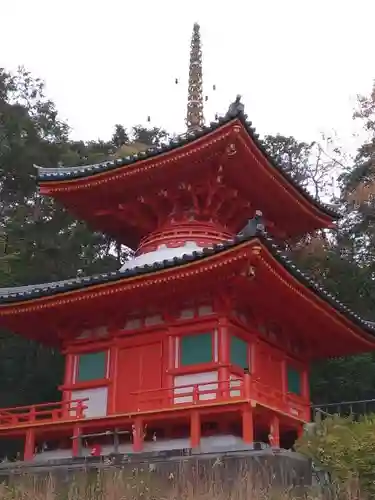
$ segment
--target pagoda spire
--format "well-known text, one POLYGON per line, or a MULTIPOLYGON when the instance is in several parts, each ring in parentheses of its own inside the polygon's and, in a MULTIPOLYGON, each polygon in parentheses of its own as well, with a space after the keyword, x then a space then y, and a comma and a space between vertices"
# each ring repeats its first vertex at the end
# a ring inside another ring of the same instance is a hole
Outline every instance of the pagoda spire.
POLYGON ((186 122, 188 132, 199 130, 204 126, 203 105, 203 90, 202 67, 202 56, 200 34, 200 27, 198 23, 194 23, 193 32, 191 40, 190 60, 189 71, 188 93, 187 114, 186 122))

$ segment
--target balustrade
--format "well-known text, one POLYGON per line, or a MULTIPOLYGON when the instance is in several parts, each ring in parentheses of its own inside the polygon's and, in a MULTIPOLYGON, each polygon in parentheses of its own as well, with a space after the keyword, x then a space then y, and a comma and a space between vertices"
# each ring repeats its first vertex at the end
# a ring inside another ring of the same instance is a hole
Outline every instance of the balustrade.
POLYGON ((43 421, 44 422, 56 422, 62 420, 71 420, 83 418, 84 414, 84 410, 88 407, 84 404, 87 399, 64 401, 8 408, 0 409, 0 427, 11 427, 43 421))

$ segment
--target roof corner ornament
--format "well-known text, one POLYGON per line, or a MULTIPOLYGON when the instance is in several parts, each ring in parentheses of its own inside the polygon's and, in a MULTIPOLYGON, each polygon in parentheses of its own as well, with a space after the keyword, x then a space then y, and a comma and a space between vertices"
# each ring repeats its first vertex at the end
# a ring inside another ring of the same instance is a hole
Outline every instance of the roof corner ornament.
POLYGON ((187 128, 187 132, 200 131, 204 125, 203 100, 203 87, 202 64, 202 55, 200 35, 200 27, 198 23, 194 23, 193 32, 191 40, 190 60, 189 71, 188 92, 187 115, 186 120, 187 128))
POLYGON ((265 233, 265 228, 263 214, 260 210, 256 210, 253 218, 249 220, 245 227, 238 233, 238 237, 248 238, 254 236, 259 233, 265 233))
POLYGON ((238 116, 240 114, 244 114, 244 109, 245 109, 244 105, 241 101, 241 96, 242 95, 238 94, 235 101, 234 102, 230 104, 227 114, 230 117, 234 118, 238 116))
POLYGON ((250 265, 241 273, 239 273, 243 276, 250 279, 254 278, 256 274, 256 270, 254 266, 250 265))

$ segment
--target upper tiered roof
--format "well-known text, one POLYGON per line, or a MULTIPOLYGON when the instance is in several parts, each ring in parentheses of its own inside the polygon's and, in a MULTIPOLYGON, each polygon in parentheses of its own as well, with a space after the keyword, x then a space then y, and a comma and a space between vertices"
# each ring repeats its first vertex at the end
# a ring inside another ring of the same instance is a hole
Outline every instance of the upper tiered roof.
POLYGON ((163 212, 171 207, 162 206, 159 198, 165 198, 167 191, 179 190, 184 185, 194 186, 199 183, 220 182, 227 191, 232 203, 243 203, 240 212, 230 228, 234 234, 252 217, 255 209, 261 209, 269 223, 268 232, 275 234, 274 229, 285 232, 285 237, 293 237, 324 227, 330 227, 338 214, 333 208, 316 200, 303 188, 296 183, 267 153, 255 130, 242 112, 238 112, 235 116, 231 113, 199 131, 190 132, 173 140, 167 145, 155 148, 127 157, 97 164, 73 167, 38 168, 38 181, 41 193, 51 196, 68 208, 80 219, 84 219, 94 228, 111 235, 121 242, 135 248, 148 233, 157 229, 157 223, 144 208, 150 201, 149 212, 160 211, 161 219, 168 214, 163 212), (138 216, 142 208, 142 218, 147 219, 142 229, 138 216))

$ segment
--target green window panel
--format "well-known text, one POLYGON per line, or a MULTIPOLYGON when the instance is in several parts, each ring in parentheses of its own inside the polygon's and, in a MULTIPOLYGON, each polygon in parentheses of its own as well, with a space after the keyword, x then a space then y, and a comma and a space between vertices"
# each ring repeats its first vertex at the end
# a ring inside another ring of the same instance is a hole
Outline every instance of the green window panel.
POLYGON ((212 343, 212 333, 202 333, 204 334, 190 335, 185 335, 180 338, 180 362, 181 366, 188 366, 198 364, 213 362, 212 343))
POLYGON ((95 380, 102 379, 106 377, 106 359, 107 351, 84 354, 78 356, 78 361, 77 382, 83 382, 95 380))
POLYGON ((289 366, 287 369, 287 382, 288 392, 293 393, 297 395, 301 395, 301 375, 299 371, 289 366))
POLYGON ((235 336, 231 336, 230 341, 230 360, 231 364, 238 366, 244 369, 249 368, 248 351, 248 345, 245 341, 240 338, 235 336))

